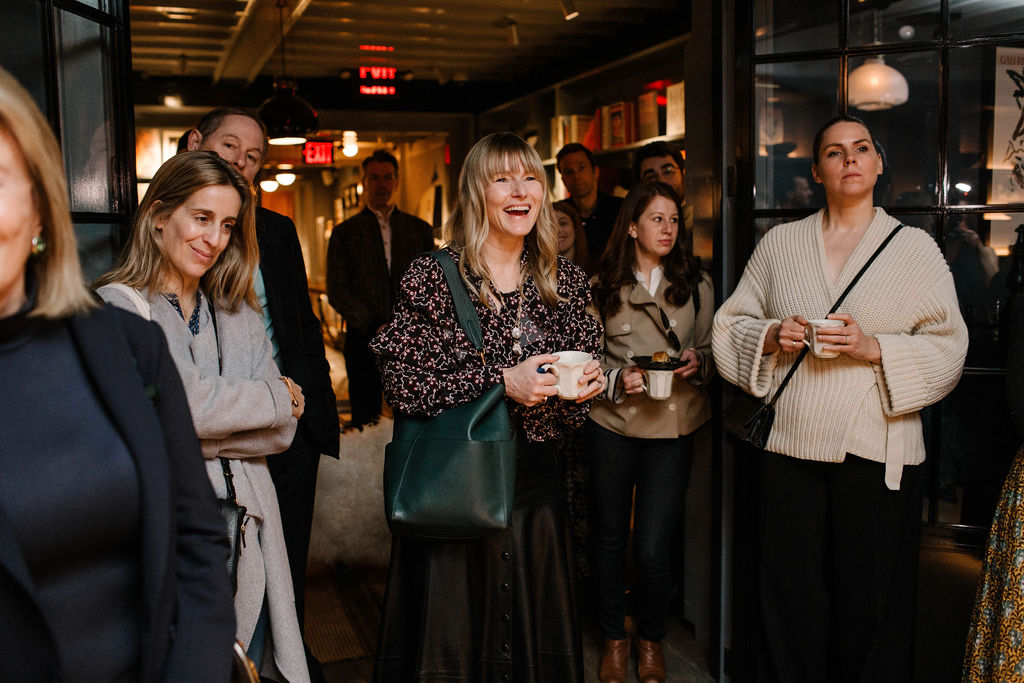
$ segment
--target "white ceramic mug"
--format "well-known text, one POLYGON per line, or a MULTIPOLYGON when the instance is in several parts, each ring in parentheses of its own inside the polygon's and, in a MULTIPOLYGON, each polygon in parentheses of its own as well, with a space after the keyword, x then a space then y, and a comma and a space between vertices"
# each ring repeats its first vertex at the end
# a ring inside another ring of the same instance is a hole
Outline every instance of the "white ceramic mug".
POLYGON ((673 376, 674 372, 670 370, 645 370, 646 381, 644 387, 648 396, 652 399, 657 400, 666 400, 671 396, 673 376))
POLYGON ((824 351, 822 347, 824 343, 818 339, 819 330, 827 334, 831 333, 831 331, 823 328, 832 328, 843 327, 846 323, 840 320, 826 319, 818 319, 814 320, 809 320, 805 332, 806 337, 802 342, 808 346, 816 357, 823 358, 836 358, 840 353, 833 351, 824 351))
POLYGON ((559 351, 554 354, 560 357, 557 361, 546 366, 545 369, 555 375, 557 379, 558 397, 565 399, 578 399, 584 386, 578 383, 584 372, 584 368, 594 358, 589 353, 577 351, 559 351))

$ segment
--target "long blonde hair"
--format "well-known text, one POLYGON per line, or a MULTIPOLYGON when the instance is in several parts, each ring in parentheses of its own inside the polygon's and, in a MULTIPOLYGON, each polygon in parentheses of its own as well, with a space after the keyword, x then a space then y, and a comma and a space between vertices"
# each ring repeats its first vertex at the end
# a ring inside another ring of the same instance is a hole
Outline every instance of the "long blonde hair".
POLYGON ((223 308, 234 310, 244 301, 257 311, 261 310, 252 285, 254 272, 259 262, 259 254, 255 231, 255 196, 252 188, 245 178, 213 151, 182 152, 163 164, 155 175, 138 210, 133 217, 131 233, 115 268, 96 280, 95 287, 111 283, 120 283, 139 289, 157 290, 168 267, 165 255, 155 234, 158 222, 170 215, 197 191, 210 186, 230 186, 236 190, 241 200, 241 206, 227 246, 215 263, 200 279, 200 287, 212 301, 223 308))
POLYGON ((482 303, 489 306, 489 300, 494 294, 491 283, 492 276, 483 256, 483 247, 489 233, 490 225, 486 203, 485 190, 496 174, 522 169, 538 178, 542 185, 544 199, 541 205, 536 224, 525 239, 527 250, 527 274, 531 276, 543 302, 552 309, 560 300, 557 289, 557 227, 550 202, 547 198, 547 176, 537 152, 520 137, 510 133, 500 132, 488 135, 477 142, 468 153, 459 177, 459 194, 453 211, 444 226, 444 237, 462 254, 459 265, 462 276, 470 290, 476 292, 482 303), (470 272, 483 279, 478 290, 469 282, 470 272))
POLYGON ((28 93, 8 72, 0 67, 0 128, 10 135, 22 157, 32 185, 32 199, 39 217, 46 248, 41 254, 30 257, 27 267, 31 270, 36 282, 36 300, 30 316, 57 319, 83 312, 97 305, 84 282, 78 255, 74 230, 70 215, 67 186, 59 147, 46 119, 41 113, 28 93))

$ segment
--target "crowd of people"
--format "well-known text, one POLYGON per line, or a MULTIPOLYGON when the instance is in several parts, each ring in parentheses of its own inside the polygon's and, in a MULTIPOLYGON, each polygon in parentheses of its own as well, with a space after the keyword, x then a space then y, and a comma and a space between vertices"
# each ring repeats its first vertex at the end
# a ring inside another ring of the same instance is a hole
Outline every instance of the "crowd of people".
MULTIPOLYGON (((482 342, 464 332, 428 224, 395 208, 399 160, 381 151, 363 161, 366 209, 334 229, 328 249, 328 297, 349 324, 345 351, 355 427, 375 423, 384 400, 396 414, 434 418, 501 385, 515 435, 515 489, 508 527, 473 540, 441 541, 394 535, 374 673, 374 681, 584 681, 577 557, 588 557, 593 601, 603 638, 600 682, 625 683, 635 651, 637 681, 669 681, 662 643, 680 572, 677 545, 697 432, 713 415, 708 385, 717 374, 755 398, 774 398, 775 423, 756 457, 761 681, 909 681, 924 445, 920 411, 953 391, 965 362, 967 334, 949 267, 932 238, 875 208, 871 195, 884 163, 865 123, 843 115, 823 125, 813 143, 813 178, 824 192, 826 206, 761 238, 733 294, 716 310, 715 287, 692 250, 693 208, 685 202, 685 158, 667 142, 653 142, 635 153, 635 184, 622 199, 600 192, 594 154, 577 143, 558 151, 556 164, 570 197, 553 205, 542 159, 514 133, 488 134, 468 151, 442 241, 479 316, 482 342), (550 368, 566 350, 588 356, 569 395, 550 368), (571 511, 565 502, 569 474, 583 485, 571 511)), ((339 419, 294 223, 260 207, 253 184, 268 148, 262 122, 243 109, 217 109, 204 116, 152 179, 115 266, 89 287, 82 281, 57 142, 27 92, 0 69, 0 364, 10 387, 0 412, 6 433, 20 435, 0 453, 0 608, 6 617, 0 644, 0 679, 227 681, 235 639, 266 681, 322 681, 320 666, 303 642, 305 569, 319 458, 339 456, 339 419), (225 509, 241 510, 242 525, 230 543, 225 509)))

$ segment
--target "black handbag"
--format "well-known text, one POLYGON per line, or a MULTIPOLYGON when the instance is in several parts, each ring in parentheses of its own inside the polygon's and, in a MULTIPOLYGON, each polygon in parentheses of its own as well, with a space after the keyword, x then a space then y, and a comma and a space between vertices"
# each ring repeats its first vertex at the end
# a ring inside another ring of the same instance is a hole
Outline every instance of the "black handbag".
MULTIPOLYGON (((505 386, 497 383, 476 400, 450 409, 433 418, 418 417, 395 413, 393 439, 386 449, 383 479, 386 519, 393 534, 427 540, 469 540, 508 528, 515 489, 516 440, 505 402, 505 386)), ((452 258, 444 250, 432 253, 444 270, 461 326, 479 353, 483 354, 483 339, 477 314, 452 258)))
MULTIPOLYGON (((743 441, 761 450, 765 449, 772 428, 775 415, 775 405, 786 386, 809 351, 809 347, 805 346, 770 400, 766 403, 760 404, 754 412, 744 423, 745 431, 743 441)), ((901 223, 895 227, 858 272, 831 308, 829 314, 835 313, 848 294, 870 266, 904 225, 901 223)))
MULTIPOLYGON (((225 521, 230 550, 227 565, 227 570, 231 579, 233 594, 237 593, 237 578, 238 562, 242 548, 245 544, 244 532, 247 508, 238 503, 233 482, 233 476, 229 460, 225 458, 219 458, 224 474, 226 486, 226 498, 217 500, 219 509, 225 521)), ((215 307, 211 301, 208 307, 216 342, 218 358, 218 375, 222 370, 222 357, 216 318, 215 307)))
POLYGON ((226 485, 227 495, 225 499, 217 499, 220 511, 225 520, 230 551, 227 563, 227 570, 231 578, 233 594, 237 592, 237 576, 238 562, 242 548, 245 544, 244 536, 247 507, 238 504, 229 459, 219 458, 223 469, 226 485))

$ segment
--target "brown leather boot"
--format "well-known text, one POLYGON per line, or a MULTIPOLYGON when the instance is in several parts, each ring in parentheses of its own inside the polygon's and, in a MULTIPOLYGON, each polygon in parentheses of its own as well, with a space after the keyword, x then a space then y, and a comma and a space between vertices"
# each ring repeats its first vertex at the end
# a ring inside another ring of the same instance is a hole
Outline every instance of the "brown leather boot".
POLYGON ((667 676, 661 642, 648 641, 637 637, 638 663, 637 673, 640 683, 665 683, 667 676))
POLYGON ((599 677, 600 683, 625 683, 630 651, 630 638, 616 639, 605 638, 604 650, 599 671, 599 677))

